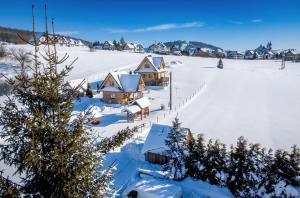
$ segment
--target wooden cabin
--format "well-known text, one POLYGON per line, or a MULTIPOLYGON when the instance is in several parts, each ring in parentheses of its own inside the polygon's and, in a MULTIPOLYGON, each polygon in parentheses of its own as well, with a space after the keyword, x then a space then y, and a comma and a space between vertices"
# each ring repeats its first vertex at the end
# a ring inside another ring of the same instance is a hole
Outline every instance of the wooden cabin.
POLYGON ((134 122, 135 119, 140 117, 141 121, 143 118, 144 117, 149 116, 150 112, 150 110, 149 108, 151 104, 147 97, 143 97, 139 99, 138 99, 135 101, 129 106, 124 110, 127 114, 127 121, 130 122, 134 122))
MULTIPOLYGON (((144 144, 142 151, 145 157, 145 160, 151 163, 156 164, 164 164, 168 163, 171 158, 169 152, 170 154, 170 150, 168 147, 165 143, 165 141, 171 129, 171 126, 158 124, 153 124, 149 132, 144 144)), ((184 128, 184 130, 186 134, 190 131, 188 128, 184 128)))
POLYGON ((294 61, 298 60, 300 56, 298 52, 294 50, 288 50, 285 54, 285 60, 288 61, 294 61))
POLYGON ((103 101, 107 103, 120 104, 129 104, 136 100, 137 99, 141 98, 143 95, 142 91, 145 89, 145 85, 143 80, 140 75, 136 74, 130 74, 123 72, 110 72, 100 86, 100 90, 103 94, 103 101))
POLYGON ((163 57, 152 57, 151 55, 145 57, 134 72, 140 74, 142 77, 146 86, 167 86, 169 82, 169 78, 167 77, 166 66, 163 57))
POLYGON ((105 50, 115 50, 115 46, 112 41, 105 41, 103 44, 102 49, 105 50))

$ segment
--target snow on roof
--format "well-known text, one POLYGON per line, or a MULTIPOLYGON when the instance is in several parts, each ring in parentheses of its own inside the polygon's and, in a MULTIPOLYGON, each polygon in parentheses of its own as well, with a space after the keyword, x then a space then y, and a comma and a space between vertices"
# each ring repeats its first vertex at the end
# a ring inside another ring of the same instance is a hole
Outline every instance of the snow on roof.
POLYGON ((121 91, 121 90, 125 92, 137 92, 138 90, 139 81, 141 77, 137 74, 129 74, 126 72, 110 72, 111 76, 114 78, 117 83, 119 88, 111 86, 104 87, 102 90, 103 91, 121 91))
MULTIPOLYGON (((169 148, 165 143, 165 141, 172 127, 167 125, 155 124, 154 123, 151 127, 151 128, 145 141, 142 151, 143 154, 147 152, 158 153, 156 154, 166 155, 167 157, 169 149, 169 148)), ((191 131, 187 128, 181 128, 185 131, 186 135, 188 131, 191 131)))
POLYGON ((87 88, 87 83, 85 79, 74 79, 76 80, 71 80, 67 82, 72 89, 74 89, 78 87, 80 84, 79 90, 81 91, 85 91, 87 88))
POLYGON ((182 188, 174 184, 168 183, 161 180, 151 179, 147 180, 145 179, 139 181, 131 186, 128 187, 124 192, 122 196, 125 197, 133 190, 138 192, 138 197, 143 197, 148 198, 152 197, 159 198, 178 198, 182 197, 182 188))
POLYGON ((142 153, 147 153, 145 152, 151 151, 157 153, 162 153, 169 149, 165 144, 165 140, 171 128, 167 125, 153 124, 151 127, 151 128, 144 144, 142 151, 142 153))
POLYGON ((133 114, 138 112, 142 110, 141 109, 138 105, 132 105, 127 107, 126 106, 125 111, 128 111, 133 114))
POLYGON ((114 46, 113 42, 112 41, 105 41, 105 44, 107 42, 109 45, 114 46))
POLYGON ((163 62, 163 57, 157 57, 147 56, 147 58, 149 61, 154 67, 157 71, 161 69, 160 67, 162 60, 163 62))
POLYGON ((135 47, 135 44, 131 43, 127 43, 126 46, 127 47, 131 49, 135 49, 136 45, 135 47))
POLYGON ((138 106, 142 108, 145 108, 150 106, 151 104, 148 98, 147 97, 143 97, 141 98, 136 100, 135 103, 137 103, 138 106))
POLYGON ((120 78, 121 85, 124 91, 127 92, 135 92, 137 91, 140 78, 140 75, 136 74, 122 74, 118 77, 120 78))

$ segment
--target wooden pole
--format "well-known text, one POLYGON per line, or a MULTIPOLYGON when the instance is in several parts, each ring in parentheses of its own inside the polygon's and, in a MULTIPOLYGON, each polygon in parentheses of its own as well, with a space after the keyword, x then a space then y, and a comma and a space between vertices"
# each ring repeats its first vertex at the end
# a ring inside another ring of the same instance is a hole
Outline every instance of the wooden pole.
POLYGON ((170 72, 170 98, 169 105, 171 111, 172 109, 172 72, 170 72))

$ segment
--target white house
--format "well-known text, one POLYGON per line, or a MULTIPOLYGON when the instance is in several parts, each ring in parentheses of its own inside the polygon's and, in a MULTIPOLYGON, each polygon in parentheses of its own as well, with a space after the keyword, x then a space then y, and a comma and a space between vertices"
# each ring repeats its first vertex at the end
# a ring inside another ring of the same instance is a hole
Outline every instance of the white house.
POLYGON ((153 53, 164 54, 169 54, 170 51, 169 50, 165 45, 164 43, 160 42, 159 43, 153 44, 150 46, 149 45, 148 51, 153 53))

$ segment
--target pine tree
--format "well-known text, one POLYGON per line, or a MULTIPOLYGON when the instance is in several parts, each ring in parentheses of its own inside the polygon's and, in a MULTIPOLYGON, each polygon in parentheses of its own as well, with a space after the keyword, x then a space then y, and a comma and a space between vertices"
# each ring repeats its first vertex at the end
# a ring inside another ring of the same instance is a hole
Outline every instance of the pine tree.
POLYGON ((16 173, 24 175, 22 182, 22 194, 27 195, 39 195, 43 197, 90 197, 103 196, 108 192, 109 184, 111 177, 112 165, 105 171, 101 171, 102 163, 104 159, 104 154, 98 150, 94 142, 94 138, 91 130, 86 126, 87 120, 85 114, 80 114, 76 117, 72 115, 73 107, 73 99, 77 90, 70 90, 68 85, 64 79, 72 69, 74 61, 69 64, 64 64, 68 57, 67 54, 59 60, 56 48, 57 39, 54 32, 54 24, 52 19, 53 36, 49 36, 47 22, 45 35, 46 39, 44 48, 46 52, 39 54, 39 47, 44 44, 38 43, 33 26, 34 44, 35 53, 32 67, 29 72, 21 72, 17 73, 14 79, 7 79, 8 83, 13 87, 13 96, 9 96, 4 105, 0 108, 1 112, 0 123, 3 128, 0 133, 0 137, 6 140, 5 144, 0 144, 1 158, 8 165, 16 167, 16 173), (58 66, 62 64, 66 65, 64 69, 58 70, 58 66))
POLYGON ((223 63, 221 57, 218 62, 217 68, 222 69, 223 69, 224 65, 223 67, 223 63))
POLYGON ((196 162, 195 167, 196 165, 196 171, 195 176, 191 175, 193 177, 198 178, 196 179, 206 180, 206 174, 203 170, 205 169, 205 162, 207 149, 205 143, 204 136, 203 134, 199 134, 197 137, 196 146, 196 157, 195 155, 196 162))
POLYGON ((206 178, 210 184, 217 185, 221 185, 225 186, 227 177, 226 172, 227 156, 226 151, 226 147, 223 143, 222 145, 217 139, 213 144, 213 140, 209 140, 209 142, 207 146, 207 153, 204 162, 205 170, 204 168, 203 172, 207 173, 205 174, 206 178))
POLYGON ((186 144, 187 151, 188 153, 185 162, 187 163, 185 164, 187 171, 187 175, 192 176, 190 177, 195 177, 195 176, 197 172, 197 155, 196 142, 191 132, 189 131, 187 135, 185 144, 186 144))
POLYGON ((186 140, 186 137, 185 130, 182 128, 178 118, 176 117, 174 121, 173 120, 173 125, 169 132, 165 142, 169 149, 171 159, 167 165, 166 163, 165 170, 169 170, 169 175, 170 179, 179 180, 183 180, 186 175, 185 161, 186 157, 184 152, 186 149, 184 144, 186 140))
POLYGON ((294 145, 290 154, 289 155, 289 161, 290 169, 289 174, 290 172, 289 179, 290 177, 289 182, 292 186, 299 187, 300 187, 300 149, 295 145, 294 145))
POLYGON ((86 96, 90 97, 88 98, 93 98, 93 93, 90 83, 88 83, 87 86, 86 92, 86 96))
POLYGON ((227 181, 227 185, 229 189, 235 196, 246 197, 251 190, 248 185, 247 183, 247 179, 250 173, 250 170, 248 166, 247 160, 248 151, 247 146, 248 148, 247 141, 242 137, 240 137, 235 148, 233 146, 231 147, 230 158, 230 164, 228 168, 228 173, 229 175, 227 181))
POLYGON ((10 179, 3 177, 2 173, 4 172, 0 171, 0 197, 4 197, 15 198, 21 197, 19 191, 19 186, 11 181, 10 179))
POLYGON ((120 47, 120 50, 123 50, 126 44, 126 42, 123 36, 122 36, 119 43, 120 47))
POLYGON ((97 81, 97 91, 99 94, 100 90, 100 85, 97 81))

